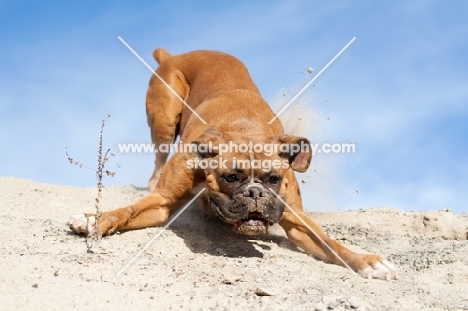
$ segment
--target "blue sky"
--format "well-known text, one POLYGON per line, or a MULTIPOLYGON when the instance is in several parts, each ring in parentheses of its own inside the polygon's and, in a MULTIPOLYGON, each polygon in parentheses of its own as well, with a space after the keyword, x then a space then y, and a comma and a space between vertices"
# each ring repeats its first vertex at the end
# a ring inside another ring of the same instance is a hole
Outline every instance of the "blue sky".
POLYGON ((150 53, 156 48, 164 47, 174 54, 200 49, 220 50, 236 56, 245 63, 265 99, 273 105, 281 93, 291 97, 308 81, 353 37, 358 38, 315 82, 299 101, 314 111, 315 132, 308 133, 308 139, 317 142, 359 142, 354 155, 317 155, 308 174, 300 175, 307 210, 347 209, 387 206, 411 210, 450 208, 457 212, 468 212, 468 147, 466 135, 468 131, 468 3, 464 1, 329 1, 241 1, 229 2, 191 1, 90 1, 66 2, 1 1, 0 7, 0 145, 0 175, 31 179, 51 183, 79 186, 94 186, 95 178, 91 171, 70 166, 65 155, 66 146, 74 158, 90 166, 95 166, 100 122, 108 113, 112 115, 105 128, 105 144, 117 154, 113 162, 122 164, 115 177, 106 179, 105 185, 132 184, 145 187, 153 168, 153 155, 119 154, 117 144, 124 142, 149 143, 150 138, 145 115, 145 99, 150 73, 116 37, 121 36, 152 66, 157 67, 150 53), (316 69, 312 75, 307 73, 308 66, 316 69))

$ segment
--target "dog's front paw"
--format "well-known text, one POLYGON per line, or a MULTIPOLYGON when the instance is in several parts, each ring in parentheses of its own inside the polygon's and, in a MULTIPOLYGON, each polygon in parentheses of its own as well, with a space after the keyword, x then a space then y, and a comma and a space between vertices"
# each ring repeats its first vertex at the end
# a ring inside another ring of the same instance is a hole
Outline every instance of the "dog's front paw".
POLYGON ((77 214, 79 215, 74 215, 68 223, 69 228, 79 234, 82 233, 86 235, 90 235, 94 233, 96 220, 95 216, 87 216, 84 214, 77 214))
POLYGON ((372 278, 386 280, 398 279, 398 275, 397 270, 389 261, 383 260, 380 256, 376 255, 361 255, 359 267, 357 270, 358 274, 365 278, 372 279, 372 278))

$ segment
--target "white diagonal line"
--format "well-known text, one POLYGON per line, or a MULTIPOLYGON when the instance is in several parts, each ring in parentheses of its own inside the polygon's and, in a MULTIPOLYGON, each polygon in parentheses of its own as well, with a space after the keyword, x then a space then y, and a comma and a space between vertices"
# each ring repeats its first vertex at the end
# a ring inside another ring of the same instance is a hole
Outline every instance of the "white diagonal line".
POLYGON ((297 212, 292 209, 272 188, 269 188, 270 191, 277 196, 280 201, 300 220, 307 229, 317 237, 323 245, 325 245, 349 270, 354 274, 356 274, 356 272, 343 260, 341 256, 340 256, 332 249, 330 245, 323 240, 304 220, 299 216, 297 212))
POLYGON ((172 87, 163 80, 144 60, 140 57, 138 53, 137 53, 127 44, 125 40, 118 36, 118 38, 135 56, 153 73, 170 91, 194 114, 197 116, 200 121, 206 125, 207 124, 204 120, 204 119, 200 117, 200 115, 187 104, 185 100, 184 100, 174 91, 172 87))
POLYGON ((278 116, 282 113, 311 85, 328 67, 346 50, 353 42, 356 38, 357 37, 353 37, 331 60, 327 63, 325 67, 320 70, 316 76, 308 83, 289 101, 287 105, 276 114, 267 124, 271 124, 274 120, 278 118, 278 116))
POLYGON ((198 198, 206 188, 202 188, 196 196, 189 201, 169 222, 144 246, 120 271, 117 274, 118 277, 127 269, 133 264, 138 257, 145 252, 145 251, 172 223, 194 202, 194 200, 198 198))

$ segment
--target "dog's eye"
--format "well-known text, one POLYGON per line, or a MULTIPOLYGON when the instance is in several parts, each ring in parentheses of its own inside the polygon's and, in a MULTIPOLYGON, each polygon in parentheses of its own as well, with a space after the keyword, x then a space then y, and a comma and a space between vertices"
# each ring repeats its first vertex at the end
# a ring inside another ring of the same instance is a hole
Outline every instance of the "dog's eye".
POLYGON ((226 174, 228 175, 223 175, 222 177, 226 182, 231 183, 238 182, 239 180, 238 176, 235 174, 226 174))
POLYGON ((268 179, 268 183, 273 184, 278 184, 280 181, 281 180, 280 177, 276 176, 270 176, 268 179))

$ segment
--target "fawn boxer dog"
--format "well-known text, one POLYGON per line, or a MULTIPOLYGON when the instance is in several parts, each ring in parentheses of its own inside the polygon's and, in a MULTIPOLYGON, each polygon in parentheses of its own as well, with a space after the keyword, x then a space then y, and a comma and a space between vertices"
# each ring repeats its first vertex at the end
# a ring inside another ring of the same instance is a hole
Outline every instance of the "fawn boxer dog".
POLYGON ((147 116, 153 142, 157 148, 165 144, 172 144, 180 135, 180 145, 184 143, 194 148, 181 148, 168 160, 167 148, 157 153, 154 172, 149 182, 150 194, 132 205, 103 213, 99 220, 99 226, 95 226, 95 214, 81 214, 73 216, 69 223, 70 228, 78 233, 91 234, 98 227, 101 235, 111 234, 119 230, 129 230, 161 225, 201 189, 206 188, 199 203, 204 211, 213 215, 232 226, 235 232, 243 234, 257 234, 266 233, 269 226, 278 222, 292 242, 319 260, 347 267, 367 278, 390 279, 397 278, 397 272, 393 265, 377 255, 359 254, 348 249, 326 235, 318 225, 304 213, 298 184, 294 171, 304 172, 308 169, 312 155, 309 141, 305 138, 285 135, 280 121, 276 119, 268 124, 276 116, 262 97, 244 65, 235 57, 216 51, 196 51, 173 56, 163 49, 156 49, 153 54, 159 65, 156 72, 164 82, 153 75, 150 82, 146 103, 147 116))

